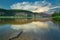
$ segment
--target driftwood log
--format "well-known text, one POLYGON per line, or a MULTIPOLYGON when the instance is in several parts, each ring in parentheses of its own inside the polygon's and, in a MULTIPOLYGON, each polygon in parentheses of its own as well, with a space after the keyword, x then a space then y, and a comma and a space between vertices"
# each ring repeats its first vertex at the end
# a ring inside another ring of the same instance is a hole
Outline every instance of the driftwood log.
POLYGON ((20 37, 20 36, 23 32, 22 30, 18 35, 9 39, 10 40, 16 39, 16 38, 20 37))

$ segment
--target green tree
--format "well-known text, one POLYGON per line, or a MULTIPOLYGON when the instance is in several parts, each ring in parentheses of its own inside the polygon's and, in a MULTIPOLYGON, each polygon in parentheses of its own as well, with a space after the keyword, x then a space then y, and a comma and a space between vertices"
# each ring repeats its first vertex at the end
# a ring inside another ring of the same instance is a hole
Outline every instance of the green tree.
POLYGON ((54 12, 52 15, 53 20, 60 21, 60 12, 54 12))

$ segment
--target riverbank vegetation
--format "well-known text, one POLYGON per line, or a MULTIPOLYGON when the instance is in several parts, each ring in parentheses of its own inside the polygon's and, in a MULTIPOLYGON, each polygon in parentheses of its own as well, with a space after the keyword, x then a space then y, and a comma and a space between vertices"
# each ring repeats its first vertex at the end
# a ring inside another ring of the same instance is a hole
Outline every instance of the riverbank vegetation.
POLYGON ((60 12, 55 12, 51 15, 53 16, 51 17, 53 22, 55 23, 59 23, 60 25, 60 12))
POLYGON ((52 15, 53 20, 58 21, 60 21, 60 12, 54 12, 52 15))

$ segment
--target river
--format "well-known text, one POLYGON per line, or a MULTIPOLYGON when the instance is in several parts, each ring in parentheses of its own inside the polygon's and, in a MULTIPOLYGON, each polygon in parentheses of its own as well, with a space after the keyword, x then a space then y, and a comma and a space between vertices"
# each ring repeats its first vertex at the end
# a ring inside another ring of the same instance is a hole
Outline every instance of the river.
POLYGON ((60 40, 60 28, 59 24, 54 23, 51 21, 43 21, 45 22, 39 21, 32 21, 32 22, 24 24, 18 25, 20 24, 15 25, 17 24, 0 24, 0 40, 8 40, 14 37, 16 38, 12 39, 13 40, 60 40), (16 36, 22 31, 23 31, 22 34, 17 37, 16 36))

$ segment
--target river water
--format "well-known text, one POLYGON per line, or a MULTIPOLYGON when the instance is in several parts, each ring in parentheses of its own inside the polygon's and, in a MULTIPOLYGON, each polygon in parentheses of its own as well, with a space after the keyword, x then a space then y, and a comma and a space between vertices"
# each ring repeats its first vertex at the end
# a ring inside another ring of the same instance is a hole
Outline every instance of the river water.
POLYGON ((20 24, 22 25, 16 24, 18 25, 14 24, 16 25, 10 24, 1 24, 0 27, 0 40, 8 40, 13 37, 17 36, 22 30, 23 32, 20 36, 13 39, 11 40, 60 40, 60 28, 59 24, 56 24, 51 21, 42 22, 38 21, 35 22, 33 22, 25 24, 20 24))

